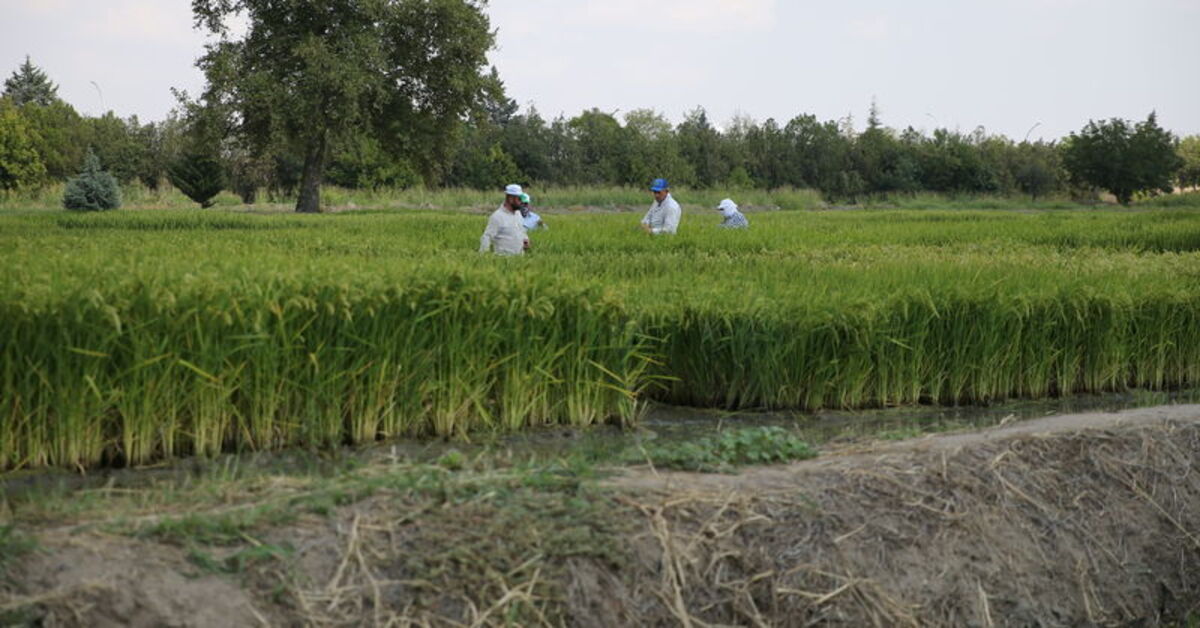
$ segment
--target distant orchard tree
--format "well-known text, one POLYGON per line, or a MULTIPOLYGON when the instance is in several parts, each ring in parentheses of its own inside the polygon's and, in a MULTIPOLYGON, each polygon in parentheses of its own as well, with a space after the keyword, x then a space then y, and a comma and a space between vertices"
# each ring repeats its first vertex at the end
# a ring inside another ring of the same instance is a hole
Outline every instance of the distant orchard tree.
POLYGON ((205 100, 229 104, 236 117, 235 132, 261 155, 272 146, 295 147, 303 161, 297 212, 320 212, 320 187, 331 150, 348 134, 371 128, 385 149, 399 157, 411 158, 427 181, 436 180, 447 165, 457 130, 468 111, 479 108, 489 76, 482 72, 495 39, 480 0, 192 0, 197 25, 223 37, 198 61, 209 82, 205 100), (239 40, 230 39, 226 24, 233 15, 246 19, 246 34, 239 40))
POLYGON ((121 196, 117 181, 113 175, 103 170, 99 158, 90 149, 85 158, 83 170, 79 174, 68 181, 64 193, 63 204, 66 209, 80 211, 99 211, 115 209, 121 205, 121 196))
POLYGON ((1176 151, 1177 141, 1174 135, 1158 126, 1155 113, 1151 112, 1146 120, 1135 125, 1121 119, 1096 122, 1091 120, 1078 134, 1072 133, 1066 141, 1063 156, 1064 165, 1075 183, 1106 190, 1113 194, 1121 204, 1128 205, 1136 193, 1171 192, 1174 180, 1182 162, 1176 151))
POLYGON ((1178 152, 1183 164, 1178 175, 1178 181, 1181 188, 1193 188, 1200 187, 1200 135, 1193 135, 1185 138, 1179 144, 1178 152))
POLYGON ((32 104, 46 106, 58 100, 57 93, 57 88, 48 78, 45 72, 32 64, 31 59, 27 55, 25 61, 4 83, 4 96, 9 98, 18 105, 32 104))

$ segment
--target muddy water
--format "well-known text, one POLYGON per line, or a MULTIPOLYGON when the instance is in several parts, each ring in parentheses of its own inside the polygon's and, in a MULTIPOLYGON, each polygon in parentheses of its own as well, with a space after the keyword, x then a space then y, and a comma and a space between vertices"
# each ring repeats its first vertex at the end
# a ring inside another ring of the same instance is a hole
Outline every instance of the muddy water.
POLYGON ((682 442, 711 436, 725 430, 749 427, 778 426, 794 432, 813 445, 868 439, 898 440, 933 433, 984 428, 1006 423, 1056 415, 1096 412, 1115 412, 1127 409, 1200 402, 1200 388, 1172 392, 1132 391, 1120 393, 1083 394, 1054 399, 1009 401, 987 406, 911 406, 853 411, 777 412, 730 411, 657 405, 651 407, 636 428, 623 430, 615 427, 601 427, 586 429, 556 428, 491 439, 482 445, 491 448, 501 448, 534 456, 560 456, 579 455, 598 461, 613 459, 645 442, 682 442))
POLYGON ((344 472, 367 463, 386 461, 435 462, 452 450, 464 456, 489 455, 516 461, 576 460, 589 463, 611 463, 636 462, 638 447, 648 443, 681 442, 709 437, 728 429, 776 425, 794 432, 818 448, 825 443, 872 439, 900 440, 938 432, 973 429, 1048 416, 1089 412, 1114 412, 1127 409, 1200 402, 1200 388, 1172 392, 1131 391, 1122 393, 1090 394, 1035 401, 1011 401, 988 406, 914 406, 854 411, 789 412, 739 412, 657 405, 648 408, 641 422, 634 428, 603 426, 588 428, 553 427, 510 435, 476 436, 472 441, 406 440, 330 452, 292 451, 218 456, 212 459, 186 459, 143 468, 95 470, 83 475, 61 470, 38 470, 0 474, 0 500, 9 501, 36 499, 46 491, 65 492, 82 489, 143 487, 156 484, 257 474, 325 475, 344 472))

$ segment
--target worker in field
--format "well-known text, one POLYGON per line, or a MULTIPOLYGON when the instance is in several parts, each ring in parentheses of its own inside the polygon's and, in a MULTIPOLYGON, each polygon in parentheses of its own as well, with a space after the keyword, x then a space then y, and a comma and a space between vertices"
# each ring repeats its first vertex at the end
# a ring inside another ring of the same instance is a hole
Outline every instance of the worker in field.
POLYGON ((723 220, 717 227, 731 229, 743 229, 748 228, 749 224, 747 218, 740 212, 736 203, 731 199, 728 198, 721 201, 716 208, 723 214, 723 220))
POLYGON ((672 198, 667 180, 660 178, 654 180, 650 186, 650 190, 655 200, 641 223, 641 227, 645 232, 653 235, 666 234, 676 234, 681 217, 681 209, 679 204, 672 198))
POLYGON ((523 191, 520 185, 510 184, 505 189, 505 201, 490 217, 486 228, 480 240, 480 253, 492 250, 498 255, 520 255, 529 248, 529 242, 521 214, 521 197, 523 191))
POLYGON ((524 226, 527 232, 539 229, 548 229, 548 226, 544 223, 539 215, 532 210, 531 203, 531 196, 527 193, 521 194, 521 213, 524 226))

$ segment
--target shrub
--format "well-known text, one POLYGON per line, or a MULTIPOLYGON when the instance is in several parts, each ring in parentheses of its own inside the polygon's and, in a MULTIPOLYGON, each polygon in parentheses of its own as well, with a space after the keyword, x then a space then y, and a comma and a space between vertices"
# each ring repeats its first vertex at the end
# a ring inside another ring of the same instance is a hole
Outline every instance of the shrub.
POLYGON ((84 168, 79 175, 70 179, 66 186, 63 198, 63 205, 66 209, 80 211, 99 211, 115 209, 121 205, 120 190, 116 180, 109 172, 102 170, 99 159, 90 149, 85 159, 84 168))
POLYGON ((190 152, 184 154, 168 168, 168 175, 171 183, 193 201, 197 203, 204 209, 215 205, 213 198, 222 191, 224 184, 224 174, 222 166, 216 157, 199 152, 190 152))

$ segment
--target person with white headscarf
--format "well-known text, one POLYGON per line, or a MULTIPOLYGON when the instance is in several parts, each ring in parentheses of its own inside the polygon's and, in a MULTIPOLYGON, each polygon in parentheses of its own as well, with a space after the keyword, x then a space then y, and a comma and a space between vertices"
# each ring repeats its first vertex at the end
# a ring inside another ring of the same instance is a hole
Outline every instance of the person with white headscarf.
POLYGON ((721 211, 724 219, 717 227, 731 229, 741 229, 748 228, 749 224, 745 215, 740 212, 736 203, 732 200, 727 198, 721 201, 716 209, 721 211))

